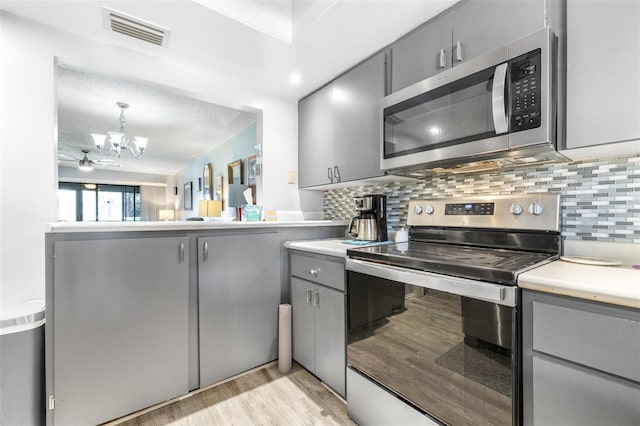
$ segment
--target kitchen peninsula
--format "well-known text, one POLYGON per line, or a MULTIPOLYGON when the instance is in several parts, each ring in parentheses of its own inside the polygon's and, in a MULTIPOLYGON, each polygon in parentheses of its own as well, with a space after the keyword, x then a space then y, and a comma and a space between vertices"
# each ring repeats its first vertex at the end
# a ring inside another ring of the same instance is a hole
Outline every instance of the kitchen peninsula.
POLYGON ((283 243, 288 240, 334 238, 344 236, 345 223, 341 221, 299 221, 292 222, 182 222, 50 224, 46 237, 46 354, 47 396, 51 410, 46 411, 51 424, 99 424, 220 381, 277 359, 278 304, 288 301, 287 260, 283 243))

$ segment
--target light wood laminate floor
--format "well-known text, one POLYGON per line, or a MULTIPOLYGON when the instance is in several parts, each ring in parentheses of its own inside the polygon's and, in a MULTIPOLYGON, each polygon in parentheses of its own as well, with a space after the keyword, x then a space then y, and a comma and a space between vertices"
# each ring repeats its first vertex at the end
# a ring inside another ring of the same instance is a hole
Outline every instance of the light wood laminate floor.
POLYGON ((279 374, 277 362, 250 373, 137 417, 124 421, 116 421, 109 424, 122 426, 157 425, 183 425, 187 426, 234 425, 356 425, 348 418, 344 402, 321 384, 317 378, 295 363, 290 374, 279 374))

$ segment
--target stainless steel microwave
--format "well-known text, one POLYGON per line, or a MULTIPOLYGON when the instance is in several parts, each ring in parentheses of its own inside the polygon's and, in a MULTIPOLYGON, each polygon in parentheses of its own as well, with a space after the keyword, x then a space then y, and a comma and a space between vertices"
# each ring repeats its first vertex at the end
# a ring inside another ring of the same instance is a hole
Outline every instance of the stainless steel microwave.
POLYGON ((381 169, 395 172, 418 170, 459 170, 502 167, 568 159, 556 152, 556 69, 557 39, 550 29, 546 28, 482 56, 470 60, 383 98, 381 104, 382 117, 381 142, 381 169))

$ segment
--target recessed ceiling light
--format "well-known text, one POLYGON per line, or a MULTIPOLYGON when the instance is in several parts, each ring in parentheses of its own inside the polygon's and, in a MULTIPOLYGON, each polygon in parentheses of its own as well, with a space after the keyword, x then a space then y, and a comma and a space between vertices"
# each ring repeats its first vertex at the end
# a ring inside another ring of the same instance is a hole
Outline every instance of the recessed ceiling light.
POLYGON ((299 73, 298 73, 295 72, 290 75, 290 80, 291 84, 295 85, 299 85, 301 81, 301 77, 299 73))

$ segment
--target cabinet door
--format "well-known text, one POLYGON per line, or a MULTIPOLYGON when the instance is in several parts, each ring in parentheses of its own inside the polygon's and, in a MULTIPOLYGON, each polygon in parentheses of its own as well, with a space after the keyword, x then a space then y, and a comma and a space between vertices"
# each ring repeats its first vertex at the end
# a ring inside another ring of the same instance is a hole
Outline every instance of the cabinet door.
POLYGON ((345 373, 346 363, 345 330, 345 297, 344 293, 318 285, 314 289, 315 314, 316 358, 315 374, 341 395, 345 397, 345 373))
POLYGON ((615 376, 611 376, 550 358, 533 355, 533 363, 533 421, 534 425, 596 426, 605 425, 640 425, 640 412, 637 407, 640 400, 640 387, 636 382, 622 380, 615 376))
POLYGON ((261 234, 225 235, 198 238, 199 329, 200 333, 200 386, 205 386, 271 361, 277 357, 278 306, 280 302, 280 251, 278 235, 274 232, 261 234))
POLYGON ((78 241, 60 241, 55 243, 54 278, 54 310, 47 311, 47 321, 53 321, 55 423, 59 425, 78 424, 99 424, 183 394, 188 393, 188 237, 153 237, 149 238, 78 241))
POLYGON ((328 176, 328 168, 332 167, 332 173, 335 165, 333 161, 333 136, 332 93, 332 87, 328 85, 301 100, 298 105, 298 148, 299 162, 298 166, 299 184, 300 188, 332 183, 328 176))
POLYGON ((315 373, 315 342, 314 311, 311 304, 311 300, 314 285, 310 282, 293 277, 291 277, 291 284, 292 322, 292 332, 293 356, 294 360, 310 371, 315 373))
POLYGON ((544 27, 545 23, 545 0, 525 0, 521 1, 503 0, 489 1, 473 0, 460 4, 453 12, 453 66, 460 62, 460 57, 465 61, 491 51, 544 27), (458 41, 460 48, 458 52, 458 41))
POLYGON ((435 19, 393 44, 391 50, 391 91, 394 92, 434 75, 446 68, 450 68, 452 59, 451 51, 452 29, 452 13, 449 12, 435 19))
POLYGON ((640 139, 640 63, 640 1, 609 1, 603 2, 570 0, 567 5, 567 148, 576 148, 607 143, 640 139))
POLYGON ((333 164, 338 166, 340 181, 348 181, 381 176, 380 165, 380 151, 381 123, 380 100, 385 94, 385 53, 380 53, 359 65, 334 81, 332 90, 334 95, 332 105, 334 126, 333 131, 334 157, 333 164))

